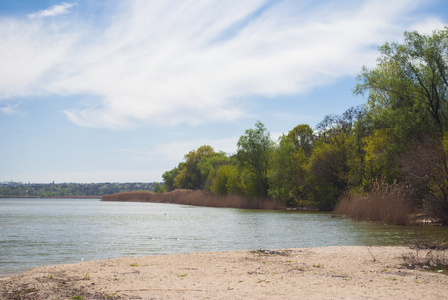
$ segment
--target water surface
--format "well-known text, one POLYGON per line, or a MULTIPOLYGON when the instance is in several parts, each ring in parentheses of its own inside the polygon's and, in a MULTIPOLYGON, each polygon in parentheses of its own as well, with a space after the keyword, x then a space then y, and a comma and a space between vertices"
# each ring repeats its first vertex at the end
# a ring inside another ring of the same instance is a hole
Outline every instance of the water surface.
POLYGON ((265 248, 269 249, 353 245, 401 245, 408 244, 414 240, 416 235, 425 236, 433 240, 438 239, 448 240, 448 228, 438 226, 412 227, 390 226, 366 223, 361 223, 339 218, 331 218, 330 213, 250 210, 198 207, 170 204, 107 202, 102 202, 97 199, 0 199, 0 275, 16 274, 36 266, 72 263, 81 261, 126 256, 140 256, 208 251, 221 251, 265 248))

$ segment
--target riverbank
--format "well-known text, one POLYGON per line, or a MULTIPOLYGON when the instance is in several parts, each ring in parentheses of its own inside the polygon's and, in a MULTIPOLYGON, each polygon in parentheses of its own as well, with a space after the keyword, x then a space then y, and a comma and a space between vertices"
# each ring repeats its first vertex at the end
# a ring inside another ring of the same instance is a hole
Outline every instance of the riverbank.
MULTIPOLYGON (((15 276, 0 278, 0 299, 71 299, 106 299, 301 299, 445 299, 448 292, 448 275, 440 273, 407 268, 403 256, 411 256, 416 252, 406 247, 351 247, 340 247, 307 248, 271 251, 244 251, 195 253, 189 254, 118 258, 65 265, 39 267, 15 276)), ((420 255, 425 255, 425 250, 421 250, 420 255)))
POLYGON ((95 195, 93 196, 44 196, 17 196, 5 197, 1 197, 1 199, 102 199, 102 196, 95 195))
POLYGON ((102 201, 135 202, 167 203, 188 205, 210 207, 236 208, 245 209, 259 209, 282 210, 286 210, 286 206, 272 199, 256 198, 249 198, 238 195, 229 195, 223 196, 214 194, 200 190, 194 190, 178 189, 173 191, 163 193, 143 192, 126 192, 103 196, 102 201))

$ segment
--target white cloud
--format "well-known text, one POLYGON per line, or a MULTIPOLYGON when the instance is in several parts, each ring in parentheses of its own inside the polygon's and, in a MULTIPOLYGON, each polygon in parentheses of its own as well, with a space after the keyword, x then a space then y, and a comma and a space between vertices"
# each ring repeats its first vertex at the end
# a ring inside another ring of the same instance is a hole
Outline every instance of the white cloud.
MULTIPOLYGON (((280 95, 304 93, 317 87, 331 83, 344 76, 356 74, 362 65, 374 63, 377 54, 375 46, 401 37, 403 32, 414 24, 408 17, 421 1, 402 0, 398 1, 347 1, 342 8, 339 1, 329 1, 323 6, 308 6, 298 1, 279 1, 267 6, 264 0, 238 1, 197 1, 136 0, 124 2, 106 19, 107 26, 98 28, 93 24, 80 26, 83 20, 49 24, 0 19, 0 65, 4 66, 0 72, 0 100, 15 97, 55 95, 77 95, 90 106, 67 109, 65 113, 70 120, 82 126, 119 128, 145 122, 172 125, 186 122, 191 124, 239 119, 246 113, 238 101, 242 98, 257 95, 272 97, 280 95)), ((66 12, 72 7, 65 4, 38 13, 41 17, 66 12)))
POLYGON ((18 113, 18 110, 16 109, 17 105, 6 105, 8 106, 0 107, 0 112, 7 115, 10 115, 18 113))
POLYGON ((0 106, 0 112, 1 114, 10 115, 18 115, 23 117, 28 115, 27 114, 27 113, 21 110, 20 107, 21 103, 15 103, 13 104, 5 104, 4 106, 0 106))
POLYGON ((66 14, 69 13, 71 8, 76 5, 78 5, 75 3, 63 3, 59 5, 55 5, 46 10, 42 10, 38 12, 31 14, 27 16, 31 19, 39 18, 50 17, 66 14))
POLYGON ((412 28, 409 29, 409 31, 418 31, 419 33, 426 34, 431 34, 435 30, 443 30, 446 25, 447 27, 447 24, 445 24, 438 19, 434 18, 429 18, 424 20, 423 20, 414 24, 413 24, 412 28))

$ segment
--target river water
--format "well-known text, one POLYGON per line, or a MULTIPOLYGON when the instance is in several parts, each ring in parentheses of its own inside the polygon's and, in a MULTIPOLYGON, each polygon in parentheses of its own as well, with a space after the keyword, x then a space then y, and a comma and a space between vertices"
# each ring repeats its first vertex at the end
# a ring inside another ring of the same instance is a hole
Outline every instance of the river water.
POLYGON ((401 227, 381 225, 334 218, 328 213, 310 212, 272 211, 198 207, 171 204, 103 202, 97 199, 0 199, 0 276, 16 274, 36 266, 73 263, 85 260, 91 260, 125 256, 142 256, 163 254, 254 249, 271 249, 330 246, 369 245, 408 245, 417 237, 426 237, 431 240, 443 239, 448 241, 448 228, 439 226, 401 227))

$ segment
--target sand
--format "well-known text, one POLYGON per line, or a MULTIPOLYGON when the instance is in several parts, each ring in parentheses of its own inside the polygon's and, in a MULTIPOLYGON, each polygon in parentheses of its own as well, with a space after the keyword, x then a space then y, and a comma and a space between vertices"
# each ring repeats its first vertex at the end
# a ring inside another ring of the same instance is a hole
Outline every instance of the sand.
MULTIPOLYGON (((448 299, 448 275, 439 272, 418 270, 406 267, 403 256, 417 253, 406 247, 357 247, 330 247, 294 249, 270 251, 241 251, 117 258, 64 265, 38 267, 15 276, 0 277, 0 299, 208 299, 448 299)), ((419 255, 424 256, 426 251, 420 250, 419 255)))

